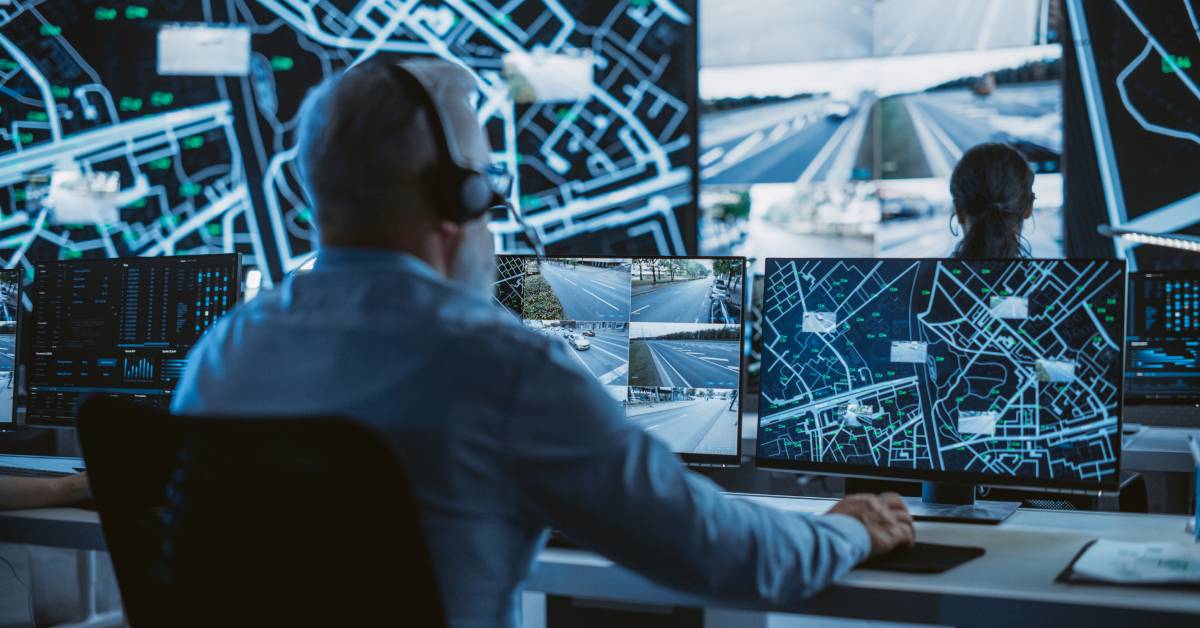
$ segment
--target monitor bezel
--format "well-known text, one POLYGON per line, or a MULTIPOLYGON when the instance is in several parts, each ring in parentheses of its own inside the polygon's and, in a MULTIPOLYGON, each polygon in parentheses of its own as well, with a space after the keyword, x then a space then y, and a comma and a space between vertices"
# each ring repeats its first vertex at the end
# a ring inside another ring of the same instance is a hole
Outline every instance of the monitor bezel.
POLYGON ((18 376, 22 361, 21 343, 23 339, 21 335, 23 326, 21 322, 22 314, 21 309, 25 286, 25 274, 19 269, 14 268, 10 269, 0 269, 0 283, 5 280, 4 275, 12 273, 16 277, 17 289, 17 308, 15 312, 14 354, 11 384, 13 388, 11 403, 11 413, 9 421, 0 421, 0 432, 19 430, 21 425, 18 400, 19 399, 18 376))
MULTIPOLYGON (((34 268, 43 264, 55 264, 65 266, 108 263, 133 262, 143 260, 201 260, 217 258, 230 258, 234 264, 235 284, 238 288, 235 292, 235 307, 244 301, 241 286, 244 276, 244 265, 241 252, 235 253, 224 253, 193 255, 153 256, 136 256, 109 258, 86 258, 67 260, 46 260, 33 262, 34 268)), ((20 415, 20 426, 41 429, 75 429, 77 420, 73 419, 68 422, 37 419, 30 421, 27 403, 20 415)), ((28 397, 29 379, 28 374, 24 379, 24 394, 28 397)), ((23 285, 23 289, 35 286, 37 279, 36 274, 32 281, 23 285)), ((29 318, 33 321, 32 297, 29 318)), ((14 422, 17 418, 17 406, 14 406, 14 422)), ((18 396, 14 393, 14 405, 18 396)), ((17 333, 21 333, 19 324, 17 333)))
MULTIPOLYGON (((1115 435, 1112 440, 1115 454, 1115 471, 1099 481, 1081 480, 1049 480, 1029 477, 957 471, 943 471, 928 469, 910 469, 839 463, 778 460, 761 456, 760 437, 763 415, 760 397, 760 411, 757 418, 754 458, 755 467, 775 471, 791 471, 879 479, 894 479, 966 485, 989 485, 1046 489, 1083 490, 1115 490, 1119 488, 1122 454, 1122 437, 1124 402, 1124 369, 1126 349, 1127 297, 1129 282, 1121 281, 1122 288, 1120 308, 1121 316, 1122 342, 1118 343, 1121 374, 1117 382, 1117 402, 1115 435)), ((1119 266, 1121 278, 1125 279, 1128 273, 1127 260, 1116 258, 992 258, 970 259, 942 258, 845 258, 840 261, 886 262, 890 261, 909 262, 1021 263, 1044 262, 1097 262, 1119 266)), ((783 261, 839 261, 831 258, 765 258, 764 281, 769 281, 771 264, 783 261)), ((765 376, 767 355, 764 351, 762 372, 765 376)), ((764 282, 764 297, 768 286, 764 282)))
MULTIPOLYGON (((742 261, 742 302, 739 315, 738 353, 739 359, 737 395, 738 393, 737 408, 738 415, 736 444, 733 454, 692 453, 674 452, 685 464, 699 466, 739 466, 741 459, 742 449, 741 445, 744 415, 744 401, 746 348, 745 329, 746 316, 748 305, 745 289, 749 271, 749 259, 743 256, 697 255, 583 255, 547 255, 543 258, 536 255, 508 254, 497 254, 497 258, 555 259, 611 259, 622 260, 649 259, 728 260, 742 261)), ((631 311, 629 324, 633 323, 631 311)), ((630 388, 628 381, 625 388, 630 388)))
MULTIPOLYGON (((1125 361, 1129 359, 1129 324, 1130 318, 1129 311, 1133 306, 1133 300, 1131 296, 1136 283, 1152 278, 1165 277, 1178 277, 1200 281, 1200 269, 1174 269, 1172 270, 1132 271, 1128 273, 1125 322, 1126 321, 1125 361)), ((1140 394, 1130 391, 1126 392, 1126 403, 1132 402, 1136 405, 1165 405, 1172 406, 1200 404, 1200 388, 1195 394, 1161 395, 1152 395, 1140 394)), ((1123 366, 1124 381, 1131 379, 1130 372, 1127 361, 1123 366)))

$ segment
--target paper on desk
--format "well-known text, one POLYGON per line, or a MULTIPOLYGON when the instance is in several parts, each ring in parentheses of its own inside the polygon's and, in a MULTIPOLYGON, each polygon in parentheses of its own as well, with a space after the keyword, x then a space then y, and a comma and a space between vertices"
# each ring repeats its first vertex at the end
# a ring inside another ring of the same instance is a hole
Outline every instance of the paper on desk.
POLYGON ((1075 563, 1072 569, 1076 577, 1115 583, 1200 583, 1200 545, 1171 543, 1138 543, 1098 540, 1075 563))

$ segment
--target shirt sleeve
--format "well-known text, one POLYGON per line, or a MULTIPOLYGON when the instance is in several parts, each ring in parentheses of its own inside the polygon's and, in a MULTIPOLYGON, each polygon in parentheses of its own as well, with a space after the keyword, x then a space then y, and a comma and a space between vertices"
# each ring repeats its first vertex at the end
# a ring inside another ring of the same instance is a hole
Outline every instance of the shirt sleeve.
POLYGON ((733 601, 764 601, 778 605, 799 601, 822 590, 867 557, 871 546, 865 528, 855 519, 841 515, 811 515, 785 512, 724 495, 715 483, 689 471, 666 446, 626 420, 619 404, 596 381, 570 364, 572 355, 552 346, 544 357, 525 369, 515 401, 510 428, 510 446, 523 508, 540 524, 555 527, 576 542, 669 587, 717 599, 733 601))

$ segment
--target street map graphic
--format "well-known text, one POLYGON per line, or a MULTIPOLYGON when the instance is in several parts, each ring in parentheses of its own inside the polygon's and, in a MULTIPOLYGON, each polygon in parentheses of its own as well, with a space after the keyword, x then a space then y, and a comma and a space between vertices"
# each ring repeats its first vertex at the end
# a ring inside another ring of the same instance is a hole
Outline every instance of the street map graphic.
POLYGON ((1114 478, 1117 471, 1124 304, 1124 263, 1112 261, 775 260, 768 260, 765 290, 762 401, 758 441, 760 459, 799 463, 956 472, 1035 479, 1041 482, 1096 483, 1114 478))
MULTIPOLYGON (((494 161, 506 165, 517 181, 513 199, 551 250, 569 243, 593 253, 683 253, 693 214, 695 3, 675 0, 546 1, 282 0, 176 1, 14 0, 0 3, 0 257, 5 267, 32 270, 32 260, 240 252, 249 266, 263 270, 265 285, 305 263, 313 247, 312 213, 298 184, 294 133, 299 106, 310 88, 349 65, 374 55, 436 55, 470 67, 478 82, 478 113, 492 143, 494 161), (526 86, 546 83, 538 67, 582 67, 574 82, 515 103, 506 72, 523 69, 526 86)), ((501 250, 526 250, 524 231, 509 218, 492 226, 501 250)))
MULTIPOLYGON (((1107 0, 1100 2, 1073 0, 1072 9, 1086 17, 1077 26, 1083 39, 1090 40, 1095 72, 1082 84, 1103 135, 1112 139, 1099 145, 1101 164, 1113 169, 1107 202, 1109 222, 1114 226, 1148 233, 1200 235, 1200 183, 1195 174, 1200 158, 1200 0, 1107 0)), ((1188 263, 1171 250, 1143 246, 1129 256, 1143 268, 1169 268, 1188 263)))

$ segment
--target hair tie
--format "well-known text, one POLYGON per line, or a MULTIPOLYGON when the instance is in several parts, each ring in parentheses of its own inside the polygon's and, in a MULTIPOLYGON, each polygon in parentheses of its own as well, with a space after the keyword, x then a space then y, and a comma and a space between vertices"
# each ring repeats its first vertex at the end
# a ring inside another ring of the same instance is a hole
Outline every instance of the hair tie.
POLYGON ((998 202, 993 202, 989 205, 989 209, 1003 214, 1016 213, 1013 209, 1011 203, 1002 202, 996 201, 998 202))

